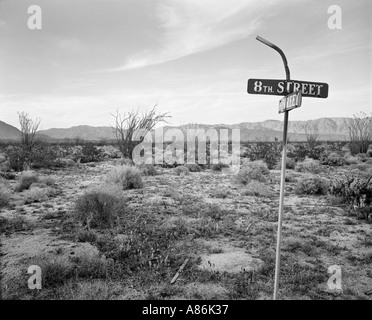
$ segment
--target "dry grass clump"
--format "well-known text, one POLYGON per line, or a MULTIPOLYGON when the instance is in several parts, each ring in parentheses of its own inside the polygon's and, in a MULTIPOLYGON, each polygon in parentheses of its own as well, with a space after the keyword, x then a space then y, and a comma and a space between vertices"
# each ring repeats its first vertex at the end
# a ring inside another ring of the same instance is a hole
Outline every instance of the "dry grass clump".
POLYGON ((49 191, 48 189, 50 188, 41 188, 37 186, 33 186, 29 189, 24 191, 23 196, 24 194, 24 200, 25 204, 27 204, 37 202, 42 202, 48 200, 49 191))
POLYGON ((295 192, 298 194, 313 195, 322 195, 326 194, 328 190, 329 184, 327 180, 318 176, 310 176, 299 180, 296 184, 295 188, 295 192))
POLYGON ((137 189, 143 187, 143 183, 141 174, 141 170, 134 166, 122 165, 124 166, 116 166, 107 174, 106 178, 106 182, 110 183, 119 184, 123 190, 130 189, 137 189))
POLYGON ((7 232, 11 233, 24 230, 26 229, 30 229, 33 225, 28 222, 27 222, 24 216, 18 215, 16 215, 9 218, 0 216, 0 232, 3 233, 7 232))
POLYGON ((190 172, 200 172, 202 171, 201 167, 197 164, 188 164, 187 167, 190 172))
POLYGON ((89 190, 79 197, 75 203, 75 206, 74 210, 76 219, 84 225, 87 225, 88 229, 98 227, 104 228, 111 227, 118 217, 124 215, 127 207, 126 201, 123 197, 121 191, 113 186, 103 186, 90 190, 89 190))
POLYGON ((261 182, 265 182, 267 181, 270 174, 270 170, 268 168, 266 163, 261 160, 256 160, 258 161, 247 161, 243 162, 243 163, 240 170, 237 174, 236 177, 238 181, 239 182, 245 185, 247 184, 252 180, 256 180, 261 182))
POLYGON ((0 208, 7 206, 9 203, 10 193, 6 187, 4 185, 0 184, 0 208))
POLYGON ((249 196, 266 197, 271 197, 273 194, 272 190, 265 183, 255 180, 251 180, 253 181, 248 182, 245 187, 241 194, 245 196, 249 196))
POLYGON ((310 173, 317 174, 321 172, 322 170, 322 168, 319 161, 317 160, 310 159, 306 159, 305 161, 297 163, 297 164, 295 167, 295 171, 300 172, 310 173))
POLYGON ((16 192, 21 192, 24 190, 25 190, 29 189, 32 184, 35 183, 39 182, 39 178, 38 175, 33 172, 29 171, 26 171, 22 173, 22 174, 19 182, 15 189, 16 192))
MULTIPOLYGON (((287 157, 286 160, 286 169, 293 169, 291 170, 295 169, 296 165, 296 161, 294 159, 287 157)), ((277 170, 281 170, 281 162, 280 160, 277 164, 276 168, 277 170)))
POLYGON ((213 164, 212 166, 212 170, 215 171, 222 171, 222 169, 229 168, 229 165, 227 164, 225 164, 221 162, 220 162, 216 164, 213 164))
POLYGON ((173 171, 175 174, 176 175, 180 176, 181 175, 189 175, 189 171, 187 167, 185 166, 177 166, 173 171))
POLYGON ((154 176, 159 175, 159 172, 157 171, 155 166, 151 164, 143 164, 139 166, 139 168, 141 171, 143 175, 148 176, 154 176))

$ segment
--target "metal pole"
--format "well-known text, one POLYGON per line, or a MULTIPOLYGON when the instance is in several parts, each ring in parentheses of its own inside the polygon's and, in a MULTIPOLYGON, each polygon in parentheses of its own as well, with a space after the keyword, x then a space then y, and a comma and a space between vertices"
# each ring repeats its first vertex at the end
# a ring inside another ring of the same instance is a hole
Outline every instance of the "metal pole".
MULTIPOLYGON (((282 156, 281 173, 280 194, 279 211, 278 222, 277 237, 276 256, 275 277, 274 292, 273 299, 277 301, 278 293, 279 280, 280 268, 280 262, 281 240, 283 211, 284 203, 285 182, 286 166, 287 144, 288 116, 289 118, 289 111, 285 111, 284 117, 283 140, 283 149, 282 156)), ((290 82, 290 72, 285 54, 283 52, 280 48, 263 38, 258 36, 257 35, 256 39, 261 42, 277 51, 281 55, 284 65, 286 73, 286 80, 290 82)))

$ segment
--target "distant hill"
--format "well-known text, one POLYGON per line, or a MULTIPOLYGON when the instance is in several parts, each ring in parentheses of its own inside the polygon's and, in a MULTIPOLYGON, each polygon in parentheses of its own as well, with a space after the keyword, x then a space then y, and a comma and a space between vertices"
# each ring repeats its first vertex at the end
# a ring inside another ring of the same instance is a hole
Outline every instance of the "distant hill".
POLYGON ((70 128, 55 128, 39 131, 43 134, 56 139, 75 139, 77 138, 87 140, 93 140, 112 139, 116 139, 112 127, 96 127, 84 125, 75 126, 70 128))
MULTIPOLYGON (((17 128, 6 123, 2 121, 0 121, 0 141, 17 141, 19 140, 21 135, 21 131, 17 128)), ((40 132, 38 134, 38 138, 41 140, 49 142, 56 141, 58 140, 53 138, 52 138, 40 132)))
MULTIPOLYGON (((306 141, 306 136, 305 127, 309 124, 318 129, 319 136, 319 140, 325 140, 336 141, 348 139, 348 130, 345 121, 349 118, 320 118, 320 119, 304 121, 289 121, 289 128, 288 126, 289 138, 292 141, 306 141)), ((260 122, 245 122, 230 125, 224 124, 209 125, 205 124, 198 124, 197 127, 201 129, 207 130, 211 128, 220 129, 240 129, 241 141, 254 140, 267 140, 271 141, 275 138, 282 139, 283 122, 276 120, 267 120, 260 122)), ((96 141, 103 140, 107 140, 116 139, 112 127, 105 126, 97 127, 83 125, 67 128, 55 128, 39 131, 43 140, 54 141, 65 139, 80 139, 96 141)), ((0 140, 17 140, 20 133, 18 129, 5 123, 0 120, 0 140)), ((186 129, 189 125, 184 125, 180 126, 164 126, 163 129, 174 128, 186 129)))
POLYGON ((18 140, 21 134, 20 130, 2 121, 0 121, 0 140, 18 140))

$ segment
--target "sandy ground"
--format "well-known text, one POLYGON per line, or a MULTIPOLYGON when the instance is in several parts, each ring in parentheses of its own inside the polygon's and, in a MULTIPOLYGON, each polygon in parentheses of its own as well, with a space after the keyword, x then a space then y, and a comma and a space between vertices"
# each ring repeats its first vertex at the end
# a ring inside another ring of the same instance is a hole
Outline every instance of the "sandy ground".
MULTIPOLYGON (((236 237, 230 234, 207 238, 197 239, 201 249, 197 254, 200 258, 198 268, 212 272, 219 271, 237 274, 243 270, 248 271, 261 269, 263 265, 262 251, 274 252, 275 248, 279 194, 280 171, 272 171, 273 181, 269 184, 273 195, 267 198, 240 195, 243 188, 234 181, 233 173, 228 171, 221 173, 208 170, 183 176, 176 176, 171 169, 158 168, 160 175, 144 177, 144 188, 140 190, 128 190, 127 195, 131 208, 151 212, 151 208, 159 208, 168 214, 165 223, 170 226, 180 218, 180 199, 189 199, 190 203, 200 201, 214 205, 234 213, 233 227, 239 231, 236 237), (228 193, 226 197, 214 197, 221 190, 228 193)), ((364 262, 372 253, 372 225, 362 220, 347 216, 344 208, 331 205, 325 196, 296 196, 293 191, 294 183, 287 183, 286 187, 282 253, 301 264, 314 268, 321 265, 324 270, 333 265, 341 266, 342 273, 342 294, 329 296, 338 299, 372 299, 372 264, 364 262)), ((73 256, 97 253, 97 249, 90 244, 60 237, 61 218, 72 210, 75 200, 91 186, 96 186, 104 181, 105 174, 114 166, 114 162, 108 161, 91 166, 83 165, 79 168, 38 174, 54 178, 58 194, 40 203, 25 204, 21 193, 12 193, 10 207, 1 209, 0 215, 6 217, 22 214, 33 227, 28 229, 1 235, 1 253, 2 293, 5 297, 13 290, 20 279, 28 280, 27 269, 31 260, 41 255, 69 260, 73 256)), ((195 297, 195 292, 199 292, 200 296, 211 297, 210 292, 214 292, 213 297, 226 297, 228 289, 222 285, 194 281, 183 284, 183 295, 173 295, 171 299, 186 299, 195 297)), ((128 293, 120 295, 122 299, 145 298, 144 293, 130 287, 128 293)), ((187 223, 197 223, 198 219, 187 214, 184 218, 187 223)), ((286 296, 287 299, 309 299, 305 294, 301 296, 286 296)), ((321 291, 327 292, 326 282, 318 285, 321 291)), ((295 177, 300 178, 302 174, 289 171, 295 177)), ((9 181, 10 187, 14 188, 17 181, 9 181)), ((86 288, 82 287, 78 290, 90 291, 86 288)), ((336 171, 331 172, 335 175, 340 173, 336 171)), ((260 298, 270 298, 264 295, 260 298)))

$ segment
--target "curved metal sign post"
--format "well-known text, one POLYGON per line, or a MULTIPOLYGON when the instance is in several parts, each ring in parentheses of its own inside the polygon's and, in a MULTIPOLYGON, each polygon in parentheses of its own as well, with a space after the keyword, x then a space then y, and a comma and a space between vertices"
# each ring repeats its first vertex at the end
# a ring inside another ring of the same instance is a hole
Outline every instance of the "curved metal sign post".
POLYGON ((327 98, 328 96, 328 84, 324 83, 290 80, 290 72, 287 60, 285 55, 281 49, 267 40, 257 35, 256 39, 275 50, 281 55, 286 73, 286 80, 254 79, 248 79, 248 93, 253 94, 276 95, 282 95, 286 96, 279 101, 279 113, 284 112, 283 145, 281 168, 280 197, 277 236, 276 259, 274 292, 273 299, 277 301, 278 293, 280 266, 280 258, 281 244, 282 226, 284 199, 284 194, 286 167, 287 143, 288 119, 289 111, 293 109, 301 106, 302 101, 302 97, 327 98))

